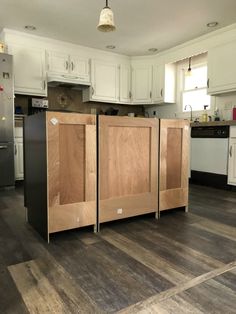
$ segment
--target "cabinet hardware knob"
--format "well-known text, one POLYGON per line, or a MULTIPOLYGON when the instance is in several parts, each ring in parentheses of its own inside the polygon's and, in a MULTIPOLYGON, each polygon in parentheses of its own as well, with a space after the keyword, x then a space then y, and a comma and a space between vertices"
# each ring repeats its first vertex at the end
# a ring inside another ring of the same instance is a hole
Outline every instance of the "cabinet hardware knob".
POLYGON ((163 87, 160 92, 161 97, 163 97, 163 87))
POLYGON ((152 97, 152 92, 150 90, 150 100, 152 97))
POLYGON ((207 80, 207 88, 209 88, 209 77, 207 80))
POLYGON ((0 149, 7 149, 7 146, 3 145, 2 146, 1 144, 0 149))
POLYGON ((66 70, 68 70, 69 66, 69 62, 67 60, 66 62, 66 70))
POLYGON ((231 144, 229 152, 229 156, 232 157, 232 146, 231 144))
POLYGON ((74 69, 74 64, 72 60, 71 65, 72 72, 74 69))

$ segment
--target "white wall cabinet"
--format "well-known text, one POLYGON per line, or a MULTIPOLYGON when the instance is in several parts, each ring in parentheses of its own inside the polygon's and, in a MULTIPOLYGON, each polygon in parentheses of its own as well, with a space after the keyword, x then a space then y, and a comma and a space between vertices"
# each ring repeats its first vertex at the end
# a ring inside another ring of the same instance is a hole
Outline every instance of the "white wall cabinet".
POLYGON ((176 66, 173 64, 162 64, 158 65, 154 65, 153 67, 152 94, 152 103, 156 104, 167 103, 174 103, 175 101, 176 85, 176 66))
POLYGON ((15 180, 22 180, 24 179, 24 175, 23 156, 23 128, 21 127, 16 127, 15 130, 15 144, 14 142, 15 148, 15 154, 14 158, 15 164, 15 180))
POLYGON ((221 94, 229 92, 236 91, 236 64, 235 60, 236 50, 236 41, 233 41, 213 48, 208 51, 208 94, 213 95, 221 94))
POLYGON ((90 89, 84 90, 83 97, 83 101, 96 101, 116 103, 119 102, 119 66, 117 63, 101 61, 102 60, 91 60, 91 85, 90 89))
POLYGON ((46 96, 47 94, 46 74, 45 69, 45 52, 43 49, 26 47, 24 45, 14 44, 10 44, 8 47, 8 53, 13 55, 14 73, 14 89, 15 93, 22 94, 31 95, 46 96))
POLYGON ((231 185, 236 185, 236 126, 231 126, 230 129, 229 149, 228 170, 228 184, 231 185))
POLYGON ((78 55, 76 54, 67 54, 62 52, 56 51, 47 51, 47 66, 48 76, 61 76, 66 79, 67 78, 79 79, 77 80, 79 81, 90 82, 89 67, 89 59, 78 55))
POLYGON ((131 69, 130 64, 121 64, 119 68, 120 69, 119 78, 119 100, 121 103, 130 104, 131 102, 131 95, 132 97, 131 88, 131 69))
POLYGON ((148 104, 152 103, 152 65, 147 64, 143 63, 139 63, 141 64, 136 64, 132 66, 132 102, 135 104, 148 104))

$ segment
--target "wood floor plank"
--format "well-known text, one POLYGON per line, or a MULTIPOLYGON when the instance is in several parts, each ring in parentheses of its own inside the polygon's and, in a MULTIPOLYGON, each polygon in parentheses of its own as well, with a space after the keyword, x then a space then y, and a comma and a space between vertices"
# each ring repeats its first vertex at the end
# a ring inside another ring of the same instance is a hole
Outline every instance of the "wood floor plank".
POLYGON ((199 228, 223 237, 233 241, 236 241, 236 228, 234 227, 229 226, 222 223, 215 222, 211 220, 207 219, 205 219, 193 224, 195 226, 199 228))
POLYGON ((74 281, 65 271, 62 267, 48 259, 40 259, 11 266, 8 268, 23 299, 30 313, 102 313, 103 311, 98 308, 94 302, 88 296, 74 281))
MULTIPOLYGON (((120 311, 119 313, 143 313, 145 312, 141 312, 151 307, 151 308, 155 308, 155 305, 160 303, 158 302, 163 302, 176 295, 182 296, 184 295, 180 293, 191 289, 192 288, 197 289, 196 286, 208 281, 213 278, 231 270, 236 268, 236 261, 235 261, 215 270, 197 277, 187 282, 160 293, 152 297, 151 297, 143 302, 140 302, 136 304, 126 308, 120 311)), ((230 295, 235 297, 235 301, 236 301, 236 297, 235 293, 231 290, 230 295)))
POLYGON ((18 314, 27 314, 29 313, 21 296, 7 268, 5 267, 0 267, 0 313, 5 314, 11 313, 18 314))
POLYGON ((122 251, 130 255, 135 259, 144 265, 148 267, 166 279, 174 284, 182 283, 194 277, 183 272, 183 270, 170 263, 156 254, 144 248, 138 244, 131 240, 123 236, 118 233, 111 230, 105 230, 107 231, 102 231, 101 236, 105 240, 115 246, 122 251))
MULTIPOLYGON (((124 232, 123 230, 122 235, 133 241, 137 243, 146 249, 156 253, 156 254, 185 272, 193 275, 194 276, 198 276, 215 268, 223 266, 223 263, 204 254, 198 251, 189 248, 189 246, 186 246, 172 239, 170 239, 166 236, 160 235, 158 232, 158 227, 155 223, 156 228, 149 228, 147 229, 146 225, 142 221, 138 221, 138 223, 132 223, 132 228, 128 228, 124 232), (155 230, 157 232, 152 232, 155 230)), ((151 223, 148 224, 151 226, 151 223)))
POLYGON ((113 312, 134 303, 138 300, 144 299, 160 291, 165 290, 174 285, 165 279, 134 259, 103 240, 94 244, 83 247, 76 245, 75 241, 70 241, 70 243, 56 242, 53 248, 52 253, 60 264, 71 274, 80 285, 96 302, 99 306, 109 312, 113 312))

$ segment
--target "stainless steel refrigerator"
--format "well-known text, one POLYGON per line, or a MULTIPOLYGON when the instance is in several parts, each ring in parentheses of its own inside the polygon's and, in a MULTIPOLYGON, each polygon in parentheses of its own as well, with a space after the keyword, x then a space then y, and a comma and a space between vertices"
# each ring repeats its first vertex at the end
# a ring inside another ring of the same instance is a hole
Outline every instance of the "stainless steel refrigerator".
POLYGON ((12 186, 15 184, 14 175, 14 117, 14 102, 13 79, 13 63, 12 56, 7 54, 0 53, 0 187, 7 186, 12 186))

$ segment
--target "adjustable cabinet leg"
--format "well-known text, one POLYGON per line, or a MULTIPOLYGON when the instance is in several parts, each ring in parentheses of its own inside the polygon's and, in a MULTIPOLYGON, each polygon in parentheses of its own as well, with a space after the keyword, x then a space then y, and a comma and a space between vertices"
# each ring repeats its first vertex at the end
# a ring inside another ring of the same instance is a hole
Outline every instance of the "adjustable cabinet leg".
POLYGON ((160 211, 156 211, 158 212, 155 212, 155 219, 159 220, 160 218, 160 211))
POLYGON ((187 213, 189 211, 189 207, 187 206, 185 206, 185 212, 187 213))

